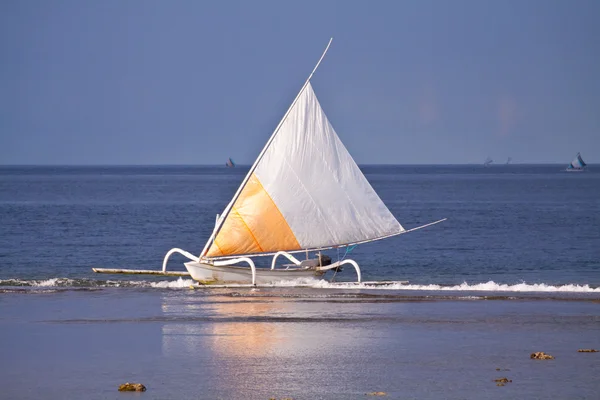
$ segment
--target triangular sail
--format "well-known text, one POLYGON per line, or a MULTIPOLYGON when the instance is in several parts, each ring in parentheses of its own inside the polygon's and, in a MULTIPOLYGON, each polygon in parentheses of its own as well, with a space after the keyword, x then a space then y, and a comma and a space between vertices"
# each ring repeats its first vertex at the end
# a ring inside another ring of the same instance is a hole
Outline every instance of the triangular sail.
POLYGON ((570 164, 568 168, 573 169, 580 169, 584 168, 587 164, 584 162, 579 152, 576 156, 574 159, 570 164))
POLYGON ((305 249, 310 250, 371 240, 400 233, 405 230, 383 203, 366 179, 340 140, 323 111, 309 82, 307 82, 253 171, 241 190, 206 252, 206 257, 218 257, 305 249))

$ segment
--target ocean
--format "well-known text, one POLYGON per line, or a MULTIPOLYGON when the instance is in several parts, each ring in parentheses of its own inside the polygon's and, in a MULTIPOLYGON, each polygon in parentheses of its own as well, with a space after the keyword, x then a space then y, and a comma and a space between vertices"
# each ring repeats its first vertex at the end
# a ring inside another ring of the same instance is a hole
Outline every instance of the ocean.
MULTIPOLYGON (((415 166, 369 165, 360 167, 380 197, 406 229, 444 218, 441 224, 381 241, 326 252, 333 259, 345 257, 359 262, 364 281, 409 281, 375 288, 353 285, 356 275, 351 267, 317 280, 257 288, 200 288, 187 278, 94 274, 92 268, 160 269, 165 253, 174 246, 199 254, 214 225, 215 215, 224 209, 249 167, 170 166, 0 167, 0 398, 121 398, 117 385, 136 380, 148 386, 143 398, 270 399, 361 399, 382 391, 387 398, 410 399, 596 398, 600 389, 600 353, 577 353, 578 348, 600 348, 600 165, 592 165, 583 173, 565 173, 563 165, 514 165, 415 166), (530 360, 529 353, 542 350, 557 357, 553 360, 530 360), (496 387, 495 378, 507 377, 513 381, 496 387)), ((184 271, 183 258, 173 255, 167 269, 184 271)))

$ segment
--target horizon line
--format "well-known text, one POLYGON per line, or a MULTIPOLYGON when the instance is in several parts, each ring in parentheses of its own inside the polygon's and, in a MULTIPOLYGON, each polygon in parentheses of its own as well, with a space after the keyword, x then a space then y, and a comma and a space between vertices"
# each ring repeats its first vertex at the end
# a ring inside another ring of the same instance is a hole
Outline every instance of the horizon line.
MULTIPOLYGON (((226 167, 226 164, 166 164, 77 164, 0 164, 0 168, 11 167, 222 167, 226 167)), ((358 166, 484 166, 483 163, 409 163, 405 164, 401 163, 357 163, 358 166)), ((486 168, 502 166, 527 165, 568 165, 568 163, 560 162, 512 162, 510 163, 493 163, 485 166, 486 168)), ((248 164, 236 163, 234 168, 239 167, 249 167, 253 164, 248 164)), ((588 163, 588 165, 594 165, 595 163, 588 163)))

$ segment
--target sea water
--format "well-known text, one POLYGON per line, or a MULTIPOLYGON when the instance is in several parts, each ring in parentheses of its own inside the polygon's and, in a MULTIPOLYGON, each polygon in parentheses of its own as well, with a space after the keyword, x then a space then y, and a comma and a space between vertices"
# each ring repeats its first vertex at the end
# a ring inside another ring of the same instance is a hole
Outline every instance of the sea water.
MULTIPOLYGON (((121 398, 116 387, 126 381, 142 381, 148 388, 144 398, 357 399, 377 391, 387 392, 387 398, 596 398, 599 390, 600 353, 577 353, 578 348, 600 348, 600 166, 578 174, 564 173, 561 165, 510 165, 506 166, 363 166, 362 170, 386 205, 406 229, 447 217, 443 223, 399 237, 326 253, 333 258, 352 258, 360 264, 364 281, 409 281, 408 285, 392 284, 376 288, 353 285, 355 274, 352 268, 314 280, 263 288, 191 289, 191 279, 94 274, 90 268, 160 269, 164 254, 174 246, 199 254, 214 225, 215 215, 222 211, 246 173, 247 168, 180 166, 152 167, 0 167, 0 398, 121 398), (557 357, 553 360, 530 360, 529 353, 542 350, 557 357), (493 380, 503 376, 513 380, 500 388, 493 380)), ((173 255, 169 270, 184 270, 181 257, 173 255)))

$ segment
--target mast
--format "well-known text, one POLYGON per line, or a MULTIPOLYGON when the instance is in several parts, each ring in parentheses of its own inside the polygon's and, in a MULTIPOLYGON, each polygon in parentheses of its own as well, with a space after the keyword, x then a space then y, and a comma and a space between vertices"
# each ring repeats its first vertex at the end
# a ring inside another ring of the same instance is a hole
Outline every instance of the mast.
POLYGON ((293 109, 299 98, 309 83, 312 77, 316 71, 328 50, 332 42, 333 38, 330 38, 329 42, 317 63, 292 103, 277 126, 247 174, 231 200, 221 215, 216 226, 204 247, 200 255, 200 259, 205 255, 213 241, 218 234, 222 226, 233 206, 263 157, 265 153, 273 141, 292 109, 293 109))

